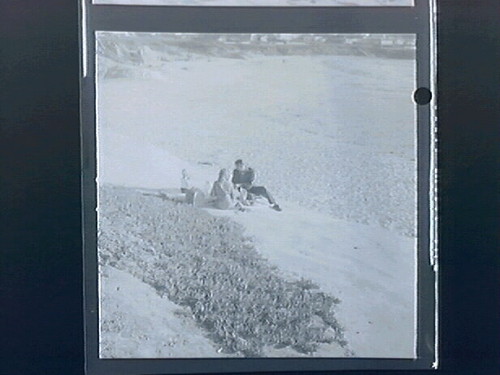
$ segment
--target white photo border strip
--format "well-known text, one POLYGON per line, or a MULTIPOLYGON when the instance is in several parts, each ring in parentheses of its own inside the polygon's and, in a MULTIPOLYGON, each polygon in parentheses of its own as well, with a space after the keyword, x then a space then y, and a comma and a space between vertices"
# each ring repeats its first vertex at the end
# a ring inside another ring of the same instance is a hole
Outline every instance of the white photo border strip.
POLYGON ((250 0, 94 0, 92 4, 97 5, 101 4, 106 5, 148 6, 240 6, 244 7, 251 6, 257 6, 276 7, 274 6, 289 7, 291 6, 298 7, 380 7, 384 6, 399 7, 410 7, 414 6, 414 0, 352 0, 350 1, 338 0, 250 0))
POLYGON ((84 283, 86 354, 86 366, 88 374, 101 374, 117 372, 124 374, 151 373, 180 373, 237 371, 290 371, 299 369, 305 371, 328 370, 422 369, 438 368, 438 286, 436 172, 435 63, 435 5, 433 1, 416 0, 413 8, 274 8, 270 9, 260 8, 143 7, 93 5, 90 0, 83 0, 81 9, 82 75, 81 82, 82 102, 82 180, 84 264, 84 283), (319 358, 315 359, 283 358, 261 359, 205 359, 105 360, 99 359, 98 340, 98 316, 97 233, 96 140, 95 31, 226 33, 378 33, 416 34, 417 39, 417 87, 429 87, 434 94, 431 103, 417 106, 418 198, 417 324, 417 359, 404 359, 319 358))

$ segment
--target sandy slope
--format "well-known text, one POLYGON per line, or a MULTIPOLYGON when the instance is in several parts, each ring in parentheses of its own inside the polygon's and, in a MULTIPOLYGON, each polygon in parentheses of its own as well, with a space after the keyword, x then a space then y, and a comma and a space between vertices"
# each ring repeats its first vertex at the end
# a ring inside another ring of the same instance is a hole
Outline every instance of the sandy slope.
MULTIPOLYGON (((257 180, 271 189, 275 195, 336 217, 389 228, 408 235, 415 234, 416 180, 414 110, 411 94, 414 85, 412 81, 414 64, 410 61, 344 56, 292 57, 257 57, 247 60, 217 59, 170 62, 153 70, 139 68, 132 70, 132 78, 101 79, 98 86, 99 105, 99 131, 107 157, 102 163, 113 163, 113 168, 103 167, 101 172, 114 174, 110 183, 134 185, 133 176, 148 173, 149 179, 136 178, 139 186, 156 187, 168 186, 162 178, 169 168, 159 155, 163 151, 192 164, 206 162, 231 169, 236 158, 243 158, 257 170, 257 180), (147 172, 141 166, 146 158, 150 159, 147 172)), ((216 172, 206 179, 212 183, 216 172)))
POLYGON ((109 266, 100 268, 100 285, 101 297, 100 304, 102 311, 100 318, 104 324, 101 328, 100 353, 101 358, 143 358, 216 357, 224 355, 217 352, 216 347, 195 324, 188 309, 174 304, 166 298, 160 297, 154 289, 128 273, 109 266))
POLYGON ((286 213, 276 213, 263 206, 253 209, 249 214, 210 210, 214 215, 228 215, 247 228, 247 232, 255 241, 260 251, 274 264, 296 277, 303 277, 313 280, 325 291, 341 299, 342 303, 338 307, 338 317, 346 329, 346 338, 356 355, 362 357, 389 357, 398 356, 410 358, 414 356, 414 277, 415 269, 412 261, 415 257, 414 242, 411 238, 395 235, 391 231, 331 218, 323 214, 306 211, 299 207, 286 204, 286 213))

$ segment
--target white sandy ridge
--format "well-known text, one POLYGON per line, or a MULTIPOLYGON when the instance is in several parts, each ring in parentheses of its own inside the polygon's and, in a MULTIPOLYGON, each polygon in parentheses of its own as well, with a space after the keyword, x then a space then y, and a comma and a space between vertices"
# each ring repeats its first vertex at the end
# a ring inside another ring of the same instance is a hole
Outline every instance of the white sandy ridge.
POLYGON ((188 309, 175 304, 167 299, 159 296, 155 290, 128 273, 111 267, 101 268, 101 305, 105 305, 106 309, 101 312, 101 319, 109 324, 114 331, 107 332, 106 339, 100 341, 101 346, 100 353, 102 358, 111 358, 118 352, 121 358, 148 358, 213 357, 222 356, 212 342, 204 336, 203 332, 197 327, 188 309))

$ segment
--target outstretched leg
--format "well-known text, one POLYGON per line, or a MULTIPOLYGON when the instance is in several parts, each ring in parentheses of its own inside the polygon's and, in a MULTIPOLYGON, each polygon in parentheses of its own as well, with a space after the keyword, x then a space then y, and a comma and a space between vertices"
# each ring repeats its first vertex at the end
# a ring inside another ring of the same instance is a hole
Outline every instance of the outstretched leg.
POLYGON ((252 186, 248 191, 253 194, 257 195, 262 196, 268 200, 268 201, 271 205, 275 205, 277 203, 276 202, 272 195, 268 192, 266 188, 262 186, 252 186))

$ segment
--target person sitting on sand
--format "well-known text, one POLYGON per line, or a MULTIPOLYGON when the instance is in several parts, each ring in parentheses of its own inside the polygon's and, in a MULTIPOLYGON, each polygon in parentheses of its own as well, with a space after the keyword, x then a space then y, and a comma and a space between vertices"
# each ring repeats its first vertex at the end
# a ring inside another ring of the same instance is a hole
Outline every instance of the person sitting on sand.
POLYGON ((245 165, 241 159, 237 159, 235 163, 235 170, 233 171, 232 182, 234 186, 239 191, 244 190, 253 195, 262 196, 267 199, 272 208, 277 211, 281 211, 280 207, 272 196, 267 190, 264 186, 254 186, 253 184, 255 177, 255 173, 253 169, 245 165))
POLYGON ((181 186, 181 192, 185 195, 185 199, 187 203, 195 206, 202 206, 205 201, 205 194, 198 188, 192 186, 190 181, 190 177, 186 169, 182 169, 181 186))
POLYGON ((181 192, 185 194, 191 189, 191 186, 190 177, 186 169, 183 169, 182 171, 181 184, 181 192))
POLYGON ((226 209, 234 208, 243 209, 240 203, 236 199, 236 192, 232 185, 229 181, 229 177, 228 173, 226 169, 221 169, 219 173, 218 179, 214 183, 210 194, 213 200, 212 202, 216 208, 225 210, 226 209))

